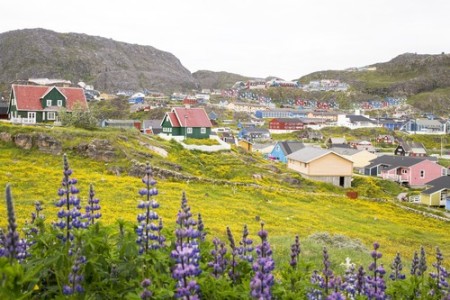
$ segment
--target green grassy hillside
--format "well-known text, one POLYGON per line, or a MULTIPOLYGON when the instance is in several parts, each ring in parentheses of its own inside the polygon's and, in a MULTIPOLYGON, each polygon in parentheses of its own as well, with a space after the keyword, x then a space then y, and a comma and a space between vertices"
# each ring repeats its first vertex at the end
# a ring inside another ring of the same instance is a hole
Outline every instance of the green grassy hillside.
MULTIPOLYGON (((394 184, 372 178, 356 177, 354 181, 355 188, 363 197, 352 200, 345 196, 346 190, 328 185, 304 180, 281 165, 268 162, 256 155, 243 153, 235 149, 229 152, 211 154, 184 150, 176 143, 145 137, 133 131, 106 131, 100 130, 92 132, 62 128, 34 128, 0 125, 0 132, 16 133, 21 132, 42 131, 63 141, 63 149, 67 154, 74 178, 78 179, 81 199, 85 204, 90 183, 94 184, 95 189, 102 206, 102 224, 116 226, 119 219, 125 220, 131 226, 136 223, 137 203, 141 198, 137 192, 144 186, 139 178, 127 175, 132 160, 144 163, 148 161, 152 166, 171 169, 176 165, 180 173, 195 177, 197 180, 177 180, 171 177, 157 178, 159 194, 156 198, 161 205, 158 212, 164 220, 166 230, 173 229, 182 194, 185 190, 193 214, 201 213, 210 237, 218 236, 224 239, 228 225, 238 237, 244 224, 248 224, 251 235, 255 238, 261 220, 265 222, 276 257, 286 257, 295 234, 299 234, 305 246, 304 251, 314 260, 321 260, 320 244, 317 240, 331 240, 329 247, 335 250, 333 259, 341 263, 347 255, 360 262, 370 258, 366 253, 374 241, 380 242, 388 264, 398 250, 410 261, 413 251, 424 245, 429 253, 433 253, 435 246, 440 246, 444 254, 450 253, 449 224, 400 209, 390 201, 401 190, 394 184), (107 163, 85 157, 74 150, 77 143, 86 142, 94 138, 109 139, 117 152, 117 160, 107 163), (168 158, 164 158, 142 146, 143 142, 164 148, 170 153, 168 158), (315 239, 307 237, 325 232, 329 233, 315 239), (297 184, 287 183, 287 178, 299 180, 297 184), (262 179, 254 180, 252 174, 262 174, 262 179), (123 171, 118 174, 111 171, 118 168, 123 171), (333 243, 333 236, 337 237, 333 243), (338 243, 343 239, 345 243, 338 243)), ((10 142, 0 142, 0 190, 3 196, 6 183, 11 183, 19 226, 23 226, 33 208, 34 201, 40 200, 45 208, 46 222, 55 221, 57 210, 54 206, 62 177, 62 155, 44 154, 36 149, 26 150, 20 149, 10 142)), ((0 227, 6 227, 6 212, 4 206, 0 206, 0 227)))

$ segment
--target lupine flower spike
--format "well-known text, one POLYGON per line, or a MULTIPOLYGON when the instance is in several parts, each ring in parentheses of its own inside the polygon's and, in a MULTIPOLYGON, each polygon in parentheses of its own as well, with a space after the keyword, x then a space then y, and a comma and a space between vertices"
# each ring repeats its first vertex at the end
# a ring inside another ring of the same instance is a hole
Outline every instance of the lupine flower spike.
POLYGON ((237 271, 236 270, 237 262, 236 258, 238 254, 238 250, 236 247, 234 238, 231 231, 229 227, 227 225, 227 237, 230 244, 231 252, 231 258, 230 265, 231 267, 228 273, 229 277, 235 284, 238 277, 237 271))
POLYGON ((397 252, 396 256, 392 264, 391 265, 392 272, 389 277, 393 280, 402 280, 406 278, 406 276, 405 275, 401 273, 403 268, 402 262, 401 259, 400 254, 397 252))
POLYGON ((101 213, 99 212, 101 208, 99 204, 99 199, 95 197, 95 192, 92 184, 90 184, 88 203, 89 204, 85 207, 86 211, 86 215, 85 216, 90 223, 91 225, 95 223, 95 220, 100 218, 101 217, 101 213))
POLYGON ((227 252, 227 250, 224 243, 217 238, 214 238, 213 242, 214 246, 214 248, 211 252, 211 253, 213 257, 213 261, 208 263, 208 267, 214 268, 212 272, 214 277, 219 278, 225 272, 228 262, 225 256, 227 252))
POLYGON ((271 288, 274 283, 274 277, 271 273, 274 269, 275 265, 272 256, 272 251, 269 243, 267 239, 268 235, 267 231, 264 228, 264 223, 261 223, 261 230, 257 233, 261 240, 261 244, 256 247, 257 258, 253 265, 253 270, 255 274, 250 283, 251 291, 251 297, 255 299, 267 300, 272 298, 271 292, 271 288))
POLYGON ((56 206, 60 208, 58 214, 59 221, 53 224, 57 227, 64 231, 65 229, 65 233, 58 236, 63 242, 68 243, 72 241, 74 237, 72 231, 73 228, 86 228, 89 224, 86 222, 82 222, 80 209, 81 209, 80 200, 76 195, 80 192, 76 187, 77 180, 74 178, 70 178, 72 171, 69 167, 69 165, 66 154, 63 158, 64 167, 62 185, 57 194, 61 197, 59 201, 57 201, 56 206))
POLYGON ((378 252, 379 245, 376 241, 373 245, 374 249, 371 253, 372 259, 373 257, 373 262, 370 264, 369 269, 372 272, 373 276, 366 276, 366 287, 365 292, 366 296, 370 299, 385 299, 385 292, 386 286, 383 278, 385 271, 382 264, 378 264, 378 260, 382 257, 382 253, 378 252))
POLYGON ((172 271, 172 277, 177 280, 175 297, 180 299, 193 300, 199 299, 198 293, 200 292, 199 286, 194 278, 200 274, 201 272, 199 265, 200 257, 197 240, 199 236, 199 232, 196 228, 197 223, 192 218, 185 194, 183 191, 182 200, 182 209, 178 214, 176 222, 178 226, 175 232, 176 240, 175 249, 172 251, 171 256, 175 261, 175 265, 172 271))
POLYGON ((20 239, 17 231, 17 227, 11 189, 9 183, 6 187, 6 201, 8 221, 7 231, 3 238, 2 245, 3 243, 3 249, 0 249, 0 255, 9 258, 11 265, 16 259, 21 262, 28 256, 27 250, 28 246, 25 239, 20 239))
POLYGON ((143 300, 150 300, 153 294, 152 293, 149 289, 148 289, 151 284, 151 280, 146 278, 141 282, 141 286, 144 290, 143 291, 140 295, 140 298, 143 300))
POLYGON ((147 163, 146 170, 146 174, 142 181, 146 186, 139 191, 140 196, 145 196, 145 200, 138 203, 138 208, 145 210, 144 213, 138 214, 137 219, 139 224, 136 230, 138 237, 137 242, 139 245, 139 254, 147 253, 151 249, 157 249, 163 246, 165 239, 161 234, 162 226, 162 222, 155 210, 159 207, 159 203, 151 197, 158 195, 158 191, 155 186, 156 182, 153 178, 151 169, 149 163, 147 163), (153 223, 158 220, 158 224, 153 223))
POLYGON ((63 288, 63 294, 66 295, 71 295, 77 293, 82 293, 84 292, 84 288, 82 286, 82 282, 84 278, 82 274, 82 266, 87 263, 86 262, 86 257, 81 255, 80 247, 79 249, 78 247, 76 254, 74 263, 71 269, 71 271, 68 277, 69 283, 68 285, 64 285, 63 288))
POLYGON ((443 256, 439 248, 440 247, 436 247, 436 261, 432 264, 436 271, 431 273, 430 272, 430 277, 434 279, 436 282, 437 291, 434 292, 439 293, 441 294, 439 295, 447 294, 448 292, 449 285, 446 279, 450 276, 449 275, 447 271, 443 265, 443 256))
POLYGON ((300 236, 296 235, 294 244, 291 245, 291 256, 290 265, 294 268, 296 268, 298 263, 300 253, 301 253, 300 243, 299 241, 299 237, 300 236))
POLYGON ((252 247, 253 241, 249 238, 248 237, 249 233, 247 225, 245 223, 243 230, 242 240, 239 242, 240 246, 238 250, 240 259, 244 261, 253 262, 253 257, 251 253, 253 250, 253 245, 252 247))

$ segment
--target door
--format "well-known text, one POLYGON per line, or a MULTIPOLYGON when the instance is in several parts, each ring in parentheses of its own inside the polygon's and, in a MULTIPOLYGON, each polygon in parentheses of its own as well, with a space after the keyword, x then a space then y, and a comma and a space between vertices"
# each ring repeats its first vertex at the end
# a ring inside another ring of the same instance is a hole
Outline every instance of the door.
POLYGON ((28 112, 28 118, 31 123, 35 123, 36 121, 36 112, 28 112))

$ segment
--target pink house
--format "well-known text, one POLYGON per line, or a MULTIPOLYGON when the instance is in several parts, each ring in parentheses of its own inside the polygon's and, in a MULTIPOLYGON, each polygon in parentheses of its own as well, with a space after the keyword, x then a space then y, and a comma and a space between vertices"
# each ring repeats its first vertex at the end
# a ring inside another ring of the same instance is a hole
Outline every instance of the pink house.
POLYGON ((428 157, 418 157, 396 156, 384 155, 372 160, 369 166, 365 167, 365 174, 369 175, 382 177, 383 179, 390 180, 413 187, 423 187, 428 182, 446 174, 446 168, 433 161, 428 157))

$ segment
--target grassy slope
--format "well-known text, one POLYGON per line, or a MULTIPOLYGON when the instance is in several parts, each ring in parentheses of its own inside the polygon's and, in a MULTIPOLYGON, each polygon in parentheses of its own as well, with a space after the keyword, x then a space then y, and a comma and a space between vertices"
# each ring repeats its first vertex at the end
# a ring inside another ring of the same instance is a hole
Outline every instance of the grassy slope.
MULTIPOLYGON (((360 240, 369 250, 372 242, 379 241, 386 258, 385 264, 390 262, 397 251, 402 252, 408 262, 414 251, 424 244, 428 253, 433 253, 434 246, 440 246, 444 254, 450 253, 449 224, 401 210, 389 202, 380 202, 359 199, 351 200, 344 196, 345 190, 303 181, 298 189, 280 183, 275 175, 271 178, 262 161, 252 157, 252 163, 241 163, 249 158, 235 151, 220 155, 195 152, 187 153, 175 146, 168 160, 182 164, 184 169, 194 172, 194 168, 202 170, 202 176, 225 176, 229 170, 241 181, 252 182, 250 174, 260 171, 268 175, 260 182, 261 188, 238 186, 231 184, 188 183, 160 179, 157 186, 160 193, 156 198, 162 206, 157 210, 165 221, 166 228, 173 228, 180 201, 182 191, 186 192, 193 212, 202 214, 206 226, 212 235, 225 238, 225 227, 229 225, 238 239, 244 224, 248 224, 251 235, 254 239, 259 226, 256 216, 265 222, 276 256, 286 258, 295 234, 299 234, 305 245, 305 253, 309 253, 312 260, 320 261, 320 246, 304 239, 309 235, 319 232, 344 235, 350 238, 360 240)), ((56 219, 56 210, 53 204, 56 199, 62 176, 62 156, 47 155, 34 150, 27 151, 18 149, 10 144, 0 142, 0 191, 3 195, 5 184, 10 181, 16 205, 19 226, 23 225, 33 208, 33 202, 38 199, 44 203, 48 223, 56 219)), ((73 176, 79 180, 80 196, 86 202, 89 182, 94 184, 97 197, 101 199, 103 217, 101 222, 112 225, 120 218, 134 224, 137 212, 136 205, 140 198, 137 192, 143 185, 137 177, 110 175, 107 164, 71 154, 68 159, 74 172, 73 176)), ((345 249, 331 254, 340 263, 348 255, 358 262, 369 258, 356 251, 345 249)), ((358 184, 369 195, 380 195, 382 188, 372 179, 368 180, 361 178, 358 184)), ((163 159, 158 157, 151 160, 151 164, 159 164, 163 159)), ((5 207, 0 205, 0 216, 6 216, 5 207)), ((137 143, 130 138, 127 143, 130 148, 137 143)), ((0 227, 6 226, 6 218, 1 217, 0 227)))

